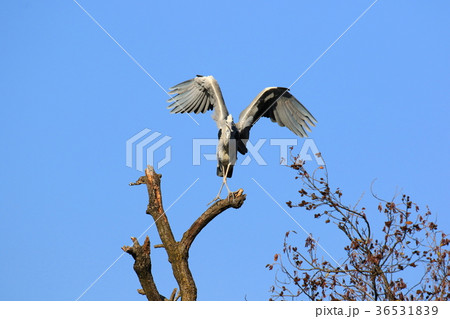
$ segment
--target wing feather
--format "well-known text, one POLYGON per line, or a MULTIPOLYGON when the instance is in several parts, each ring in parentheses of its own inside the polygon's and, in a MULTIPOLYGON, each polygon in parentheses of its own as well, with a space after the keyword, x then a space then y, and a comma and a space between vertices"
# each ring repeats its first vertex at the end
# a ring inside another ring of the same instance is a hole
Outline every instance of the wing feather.
POLYGON ((197 114, 201 112, 202 112, 202 113, 206 111, 205 108, 207 98, 206 96, 202 94, 198 103, 199 103, 199 106, 196 112, 195 113, 197 114))
POLYGON ((186 110, 187 113, 194 112, 198 111, 200 109, 200 105, 199 101, 202 96, 203 95, 199 92, 195 92, 197 93, 193 96, 192 97, 189 103, 190 103, 186 110))
MULTIPOLYGON (((298 120, 298 124, 302 127, 303 131, 305 130, 309 132, 311 132, 311 130, 307 122, 311 122, 313 127, 314 126, 314 122, 313 124, 307 117, 305 117, 305 114, 298 109, 298 104, 291 100, 287 100, 287 104, 288 102, 290 105, 290 109, 294 115, 298 120)), ((304 132, 304 133, 306 137, 306 132, 304 132)))
POLYGON ((301 125, 297 124, 294 119, 293 113, 289 105, 286 101, 282 101, 284 102, 281 108, 280 106, 280 109, 282 109, 286 115, 283 119, 283 124, 295 134, 299 136, 303 136, 303 135, 301 131, 301 125))
POLYGON ((241 112, 237 126, 241 134, 241 138, 248 139, 250 128, 262 117, 266 117, 275 122, 282 127, 286 127, 295 134, 301 137, 307 137, 307 131, 310 132, 311 130, 308 124, 313 127, 317 121, 314 117, 293 95, 289 93, 287 88, 279 87, 270 87, 261 91, 250 104, 248 107, 241 112))
POLYGON ((171 88, 169 94, 174 94, 176 95, 167 101, 173 103, 167 107, 171 109, 171 113, 204 113, 209 110, 214 110, 213 117, 216 121, 224 120, 229 115, 219 86, 216 80, 211 76, 198 76, 194 78, 180 83, 171 88))
POLYGON ((302 117, 299 117, 299 113, 294 105, 291 100, 287 99, 286 98, 283 102, 285 103, 287 109, 291 115, 289 119, 292 124, 295 128, 296 132, 296 135, 301 136, 307 136, 307 134, 303 126, 304 125, 304 121, 302 117))

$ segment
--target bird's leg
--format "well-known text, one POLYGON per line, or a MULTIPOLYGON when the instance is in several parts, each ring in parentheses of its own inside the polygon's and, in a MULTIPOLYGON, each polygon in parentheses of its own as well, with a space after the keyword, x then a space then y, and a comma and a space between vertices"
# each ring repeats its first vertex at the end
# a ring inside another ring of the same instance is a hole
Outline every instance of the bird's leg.
POLYGON ((220 196, 221 193, 224 185, 226 183, 222 182, 221 186, 218 193, 214 199, 207 204, 208 207, 211 203, 212 203, 216 201, 221 199, 220 196))
POLYGON ((225 185, 228 191, 228 197, 230 197, 230 195, 234 195, 233 194, 229 188, 227 182, 227 177, 229 169, 231 165, 231 163, 228 163, 226 171, 225 175, 224 173, 224 178, 223 182, 225 185))
MULTIPOLYGON (((218 200, 220 200, 220 195, 222 191, 224 185, 226 185, 226 186, 228 190, 228 186, 226 184, 226 178, 227 174, 226 174, 224 175, 223 176, 223 180, 220 188, 218 193, 214 199, 207 204, 208 206, 212 203, 218 200)), ((224 168, 226 167, 222 166, 222 172, 226 169, 224 168)))

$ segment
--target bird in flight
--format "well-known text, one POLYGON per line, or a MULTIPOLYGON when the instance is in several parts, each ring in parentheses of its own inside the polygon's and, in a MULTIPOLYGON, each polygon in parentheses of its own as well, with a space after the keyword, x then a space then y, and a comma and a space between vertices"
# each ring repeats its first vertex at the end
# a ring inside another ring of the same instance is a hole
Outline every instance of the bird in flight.
POLYGON ((218 135, 217 158, 217 175, 223 178, 219 193, 210 203, 219 200, 224 184, 228 191, 228 195, 232 194, 227 184, 227 177, 231 179, 238 152, 244 155, 248 151, 246 146, 251 128, 262 117, 267 117, 282 127, 286 127, 299 137, 307 137, 307 131, 311 132, 309 125, 314 126, 317 121, 309 111, 290 93, 288 88, 278 87, 270 87, 263 89, 245 109, 240 114, 238 123, 234 123, 233 119, 227 109, 218 83, 213 76, 198 76, 178 84, 171 88, 169 93, 176 95, 167 101, 173 103, 168 106, 172 113, 204 113, 209 110, 213 110, 212 117, 216 123, 219 130, 218 135))

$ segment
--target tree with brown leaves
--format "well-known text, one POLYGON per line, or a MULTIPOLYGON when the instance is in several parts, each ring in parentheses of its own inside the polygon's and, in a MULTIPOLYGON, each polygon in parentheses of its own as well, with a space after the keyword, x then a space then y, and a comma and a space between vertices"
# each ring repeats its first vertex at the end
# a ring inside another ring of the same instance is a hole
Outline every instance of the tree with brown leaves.
POLYGON ((275 254, 274 263, 265 266, 276 271, 275 285, 271 288, 273 300, 293 300, 297 299, 316 300, 448 300, 450 296, 450 263, 448 246, 450 242, 445 233, 439 230, 428 207, 424 212, 406 195, 387 201, 371 193, 379 203, 377 209, 368 210, 347 205, 342 202, 342 192, 339 188, 332 190, 329 185, 327 168, 322 165, 311 174, 306 170, 303 162, 297 158, 293 158, 292 168, 297 172, 296 179, 302 181, 303 188, 299 190, 299 199, 286 204, 291 208, 302 208, 335 229, 343 234, 346 241, 343 245, 345 260, 339 263, 335 260, 330 260, 318 252, 319 243, 311 235, 307 237, 303 249, 292 242, 294 232, 287 232, 284 240, 283 255, 275 254), (373 214, 381 214, 383 222, 379 225, 374 221, 373 214))

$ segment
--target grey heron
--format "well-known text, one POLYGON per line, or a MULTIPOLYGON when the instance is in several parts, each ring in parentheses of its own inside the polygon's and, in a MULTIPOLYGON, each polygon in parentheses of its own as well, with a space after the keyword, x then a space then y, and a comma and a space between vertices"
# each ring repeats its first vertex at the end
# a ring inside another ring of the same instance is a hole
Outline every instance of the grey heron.
POLYGON ((217 175, 223 178, 219 192, 212 202, 219 200, 224 184, 228 191, 229 196, 231 192, 227 184, 227 177, 231 179, 238 152, 244 155, 248 152, 246 145, 249 138, 250 130, 261 117, 267 117, 282 127, 286 127, 299 137, 307 137, 307 131, 311 132, 309 125, 314 126, 317 121, 309 111, 290 93, 288 88, 280 87, 269 87, 262 90, 247 107, 240 114, 238 123, 234 123, 231 115, 228 111, 224 101, 220 87, 214 77, 197 75, 197 77, 178 84, 171 88, 169 93, 176 95, 167 101, 173 103, 167 107, 171 109, 171 113, 204 113, 209 110, 214 110, 212 117, 216 123, 219 130, 218 135, 217 158, 217 175))

